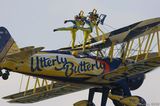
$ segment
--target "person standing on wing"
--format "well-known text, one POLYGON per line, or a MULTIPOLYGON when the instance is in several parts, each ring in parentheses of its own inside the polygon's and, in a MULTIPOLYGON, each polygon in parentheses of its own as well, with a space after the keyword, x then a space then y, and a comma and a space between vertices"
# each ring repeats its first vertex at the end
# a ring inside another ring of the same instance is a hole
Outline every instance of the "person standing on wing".
POLYGON ((97 10, 95 9, 94 8, 92 12, 89 12, 88 20, 89 20, 93 29, 94 26, 98 26, 99 24, 103 25, 104 23, 104 19, 105 21, 106 15, 104 14, 99 14, 101 15, 97 14, 97 10))
POLYGON ((54 29, 54 33, 56 31, 70 31, 72 36, 72 49, 75 48, 76 33, 78 31, 78 27, 83 27, 85 23, 83 18, 86 18, 83 16, 84 12, 82 11, 81 10, 78 16, 77 14, 74 18, 74 20, 65 20, 64 23, 71 22, 73 23, 73 26, 69 27, 65 27, 54 29))
POLYGON ((82 27, 78 27, 78 29, 82 30, 84 32, 84 36, 83 47, 83 51, 85 51, 85 46, 87 41, 90 34, 91 33, 92 33, 94 26, 97 25, 98 20, 99 16, 97 13, 97 10, 94 9, 92 12, 89 12, 88 20, 87 18, 84 18, 85 25, 86 24, 90 27, 85 28, 84 26, 82 27))
POLYGON ((77 26, 77 29, 81 30, 82 32, 83 30, 84 36, 83 47, 83 51, 85 51, 85 46, 87 41, 90 34, 91 33, 92 33, 94 26, 97 25, 99 16, 97 13, 97 10, 94 9, 92 12, 89 12, 89 16, 87 20, 87 17, 83 17, 82 20, 84 23, 85 24, 89 26, 90 27, 86 27, 85 29, 84 25, 82 26, 77 26))
MULTIPOLYGON (((89 22, 88 22, 92 30, 93 30, 95 26, 96 30, 96 34, 97 33, 99 29, 102 33, 102 29, 101 31, 98 26, 99 24, 103 25, 104 23, 104 19, 105 21, 106 15, 104 14, 99 14, 101 15, 97 14, 97 10, 95 9, 92 10, 94 11, 87 13, 90 15, 87 17, 89 22)), ((103 36, 102 38, 104 42, 105 38, 105 37, 103 36)))
POLYGON ((86 27, 86 29, 84 26, 80 27, 79 26, 76 28, 82 31, 83 31, 84 35, 83 47, 83 51, 85 51, 85 46, 87 41, 90 34, 91 32, 92 34, 93 28, 91 25, 90 21, 85 18, 87 17, 83 18, 83 20, 85 23, 86 24, 90 27, 86 27))

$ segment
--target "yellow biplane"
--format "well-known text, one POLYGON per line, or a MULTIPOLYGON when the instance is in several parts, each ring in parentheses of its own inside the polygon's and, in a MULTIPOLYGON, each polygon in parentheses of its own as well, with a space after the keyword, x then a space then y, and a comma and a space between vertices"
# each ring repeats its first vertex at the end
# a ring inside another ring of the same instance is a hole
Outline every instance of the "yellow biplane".
MULTIPOLYGON (((89 93, 88 100, 83 100, 74 104, 74 106, 94 106, 93 99, 95 91, 102 93, 101 106, 106 106, 107 100, 109 98, 112 100, 115 106, 134 106, 147 105, 144 99, 138 96, 132 96, 131 91, 137 89, 142 85, 145 78, 145 74, 151 71, 160 66, 160 40, 159 36, 160 26, 160 18, 154 18, 135 23, 125 27, 112 31, 108 33, 104 33, 96 23, 93 30, 96 30, 96 37, 92 37, 88 38, 85 44, 85 49, 84 51, 83 44, 77 45, 73 48, 74 47, 69 47, 61 48, 57 50, 44 50, 43 51, 44 47, 37 47, 37 48, 33 46, 21 48, 18 47, 8 31, 5 27, 0 27, 0 76, 5 80, 7 80, 10 74, 10 72, 14 72, 22 74, 28 75, 28 78, 25 90, 15 94, 4 97, 4 99, 12 99, 8 102, 13 103, 32 103, 41 101, 47 99, 86 89, 89 89, 89 93), (30 81, 32 77, 36 77, 35 82, 33 89, 29 89, 30 81), (77 55, 73 55, 73 52, 79 53, 77 55)), ((22 80, 21 83, 22 86, 22 80)))

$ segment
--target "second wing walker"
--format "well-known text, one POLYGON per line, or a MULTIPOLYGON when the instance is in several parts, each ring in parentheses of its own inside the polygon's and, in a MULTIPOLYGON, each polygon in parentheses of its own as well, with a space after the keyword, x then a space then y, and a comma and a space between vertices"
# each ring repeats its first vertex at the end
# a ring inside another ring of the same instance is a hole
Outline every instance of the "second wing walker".
MULTIPOLYGON (((138 22, 122 28, 112 31, 108 33, 104 33, 101 28, 105 23, 106 15, 103 14, 99 15, 95 9, 91 13, 90 11, 87 17, 83 11, 82 11, 71 20, 66 20, 65 23, 70 22, 74 25, 70 27, 64 27, 53 30, 56 31, 70 31, 72 38, 72 43, 71 47, 67 47, 61 48, 57 50, 42 50, 45 48, 41 47, 36 48, 33 46, 21 48, 18 47, 8 31, 5 27, 0 27, 0 76, 5 80, 7 80, 10 74, 10 72, 14 72, 22 74, 28 75, 28 79, 26 85, 25 90, 15 94, 4 97, 4 99, 12 99, 8 101, 11 103, 32 103, 55 97, 66 94, 75 92, 86 89, 90 89, 89 90, 88 100, 83 100, 75 103, 74 106, 95 106, 93 100, 95 92, 102 93, 101 106, 106 106, 107 102, 107 99, 112 99, 114 106, 146 106, 146 101, 142 97, 131 94, 131 90, 136 90, 142 85, 145 78, 145 74, 151 71, 160 66, 160 38, 159 34, 160 28, 160 19, 159 17, 138 22), (82 31, 84 35, 84 40, 82 44, 76 44, 76 36, 78 36, 78 31, 82 31), (31 80, 36 80, 33 88, 30 87, 31 80), (30 76, 36 77, 34 79, 30 76)), ((23 84, 23 75, 20 86, 20 91, 23 84)))

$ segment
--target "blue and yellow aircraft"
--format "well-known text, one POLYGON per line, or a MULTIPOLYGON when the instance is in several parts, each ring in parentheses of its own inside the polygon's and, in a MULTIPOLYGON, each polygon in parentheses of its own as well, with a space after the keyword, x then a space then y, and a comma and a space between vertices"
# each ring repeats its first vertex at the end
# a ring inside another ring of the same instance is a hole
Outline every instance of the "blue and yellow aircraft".
POLYGON ((95 91, 102 93, 101 106, 106 106, 107 100, 109 98, 112 100, 115 106, 134 106, 147 105, 144 99, 138 96, 132 96, 131 91, 139 88, 142 84, 145 78, 145 74, 151 71, 160 66, 160 43, 159 39, 160 23, 160 18, 154 18, 152 19, 144 20, 108 33, 103 33, 96 23, 94 26, 97 32, 102 33, 101 35, 88 39, 85 45, 85 52, 83 44, 77 45, 73 48, 74 47, 67 47, 56 50, 44 50, 43 51, 44 47, 38 47, 36 48, 33 46, 23 48, 19 48, 11 36, 8 30, 4 27, 0 27, 0 69, 5 71, 0 71, 0 76, 5 80, 9 78, 10 72, 14 72, 36 77, 37 77, 36 83, 40 87, 29 90, 26 86, 26 91, 4 97, 4 99, 12 99, 8 102, 15 103, 32 103, 51 98, 70 93, 86 89, 89 89, 89 93, 88 100, 85 100, 75 103, 74 106, 94 106, 93 99, 95 91), (114 47, 121 44, 119 51, 121 51, 121 56, 114 55, 115 51, 114 47), (151 51, 151 47, 153 40, 157 42, 157 51, 153 52, 151 51), (50 80, 53 82, 51 84, 47 84, 44 86, 45 80, 50 80), (38 78, 44 79, 42 87, 39 83, 38 78), (136 42, 137 48, 133 47, 136 42), (108 53, 103 50, 108 49, 108 53), (131 53, 134 49, 135 53, 131 53), (78 53, 75 56, 75 52, 78 53))

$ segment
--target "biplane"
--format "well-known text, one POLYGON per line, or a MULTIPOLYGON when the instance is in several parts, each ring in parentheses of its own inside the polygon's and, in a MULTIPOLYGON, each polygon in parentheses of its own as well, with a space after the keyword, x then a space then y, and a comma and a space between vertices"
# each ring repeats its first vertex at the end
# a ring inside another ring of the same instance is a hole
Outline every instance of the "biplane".
MULTIPOLYGON (((98 21, 93 25, 92 21, 87 19, 83 17, 84 24, 86 24, 90 27, 84 28, 81 25, 73 27, 73 30, 90 31, 87 36, 86 42, 79 44, 74 44, 70 47, 64 47, 57 50, 44 50, 44 47, 36 47, 32 46, 21 48, 18 47, 8 31, 5 27, 0 27, 0 76, 5 80, 7 80, 11 72, 15 72, 29 76, 26 82, 25 90, 15 94, 4 97, 2 99, 11 99, 7 102, 14 103, 33 103, 48 99, 82 90, 89 89, 88 100, 83 100, 75 103, 74 106, 96 106, 93 102, 94 94, 97 92, 102 93, 101 106, 106 106, 107 99, 112 99, 114 106, 146 106, 146 101, 142 97, 131 94, 131 91, 138 89, 142 85, 145 78, 145 74, 151 71, 160 66, 160 40, 159 36, 160 26, 160 17, 137 22, 128 26, 106 33, 102 31, 99 24, 103 25, 104 18, 97 17, 98 21), (33 88, 29 89, 30 80, 36 80, 33 88), (91 32, 95 30, 96 33, 95 36, 91 32), (87 28, 92 27, 92 31, 87 28), (87 20, 91 22, 87 24, 87 20), (34 77, 34 79, 30 78, 34 77)), ((76 24, 74 21, 73 23, 75 26, 76 24)), ((22 79, 21 81, 20 87, 22 84, 22 79)))

